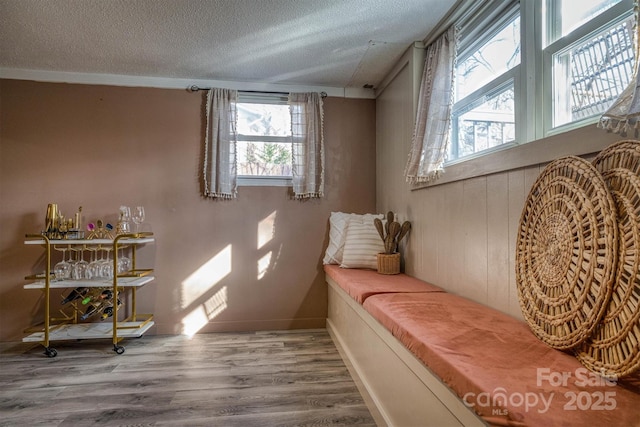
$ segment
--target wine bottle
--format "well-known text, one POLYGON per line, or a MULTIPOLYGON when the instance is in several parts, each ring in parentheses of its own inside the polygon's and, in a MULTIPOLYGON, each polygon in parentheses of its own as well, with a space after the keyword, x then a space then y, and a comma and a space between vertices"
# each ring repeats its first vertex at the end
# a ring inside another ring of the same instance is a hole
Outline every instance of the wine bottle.
POLYGON ((89 289, 85 287, 80 287, 73 289, 67 296, 67 297, 62 300, 61 304, 63 305, 75 300, 78 299, 82 298, 84 296, 88 293, 89 289))
POLYGON ((100 305, 102 304, 92 304, 86 309, 85 313, 80 316, 80 320, 86 320, 92 316, 98 314, 100 311, 100 305))
MULTIPOLYGON (((101 320, 104 320, 108 318, 113 316, 114 309, 113 304, 109 305, 103 309, 101 317, 101 320)), ((118 309, 122 304, 121 299, 117 299, 117 301, 118 309)))
POLYGON ((113 291, 109 289, 103 289, 98 295, 99 289, 92 292, 88 295, 81 301, 84 306, 93 300, 98 302, 103 301, 110 301, 113 297, 113 291))
POLYGON ((99 297, 100 300, 108 301, 112 300, 113 296, 113 291, 109 289, 106 289, 102 291, 99 297))

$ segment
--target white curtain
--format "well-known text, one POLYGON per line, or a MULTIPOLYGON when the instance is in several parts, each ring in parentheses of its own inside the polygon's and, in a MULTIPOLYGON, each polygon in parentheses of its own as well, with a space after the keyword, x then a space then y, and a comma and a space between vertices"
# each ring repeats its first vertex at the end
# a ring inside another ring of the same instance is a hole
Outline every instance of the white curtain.
POLYGON ((323 102, 319 93, 289 93, 289 103, 291 115, 292 139, 292 156, 293 192, 296 199, 318 198, 323 197, 324 187, 324 146, 323 123, 323 102))
POLYGON ((418 108, 411 149, 405 171, 405 176, 408 182, 415 183, 429 182, 435 180, 442 171, 448 150, 451 119, 451 110, 453 102, 453 84, 455 72, 456 48, 456 29, 452 27, 426 48, 426 59, 421 84, 418 104, 418 108))
POLYGON ((630 83, 606 112, 601 117, 597 126, 608 131, 626 136, 631 133, 637 136, 640 130, 640 85, 639 66, 640 62, 639 31, 638 25, 640 18, 638 0, 634 1, 634 15, 635 19, 634 28, 634 39, 635 59, 633 76, 630 83))
POLYGON ((203 173, 204 179, 204 193, 206 197, 229 199, 235 198, 237 194, 236 148, 237 140, 236 124, 237 120, 237 90, 212 88, 207 94, 205 147, 203 173))

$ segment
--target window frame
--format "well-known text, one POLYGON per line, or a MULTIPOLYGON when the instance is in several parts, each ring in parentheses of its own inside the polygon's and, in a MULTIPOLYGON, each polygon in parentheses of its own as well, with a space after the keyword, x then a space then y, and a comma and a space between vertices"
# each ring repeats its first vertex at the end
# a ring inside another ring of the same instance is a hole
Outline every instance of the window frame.
MULTIPOLYGON (((292 176, 242 175, 238 174, 236 178, 238 186, 292 187, 292 176)), ((288 94, 283 93, 279 93, 239 91, 237 104, 263 104, 288 105, 288 94)), ((292 144, 292 137, 274 136, 244 135, 237 132, 237 141, 255 142, 268 142, 275 143, 292 144)))
MULTIPOLYGON (((554 104, 556 95, 553 88, 554 82, 554 56, 565 52, 574 46, 593 37, 601 31, 619 24, 630 17, 633 13, 633 5, 631 0, 621 0, 621 1, 570 32, 563 37, 557 37, 557 41, 553 39, 557 29, 550 28, 544 29, 548 40, 552 40, 542 49, 543 75, 542 73, 543 87, 541 96, 544 100, 545 107, 541 112, 541 120, 543 124, 543 136, 551 136, 593 124, 597 123, 601 115, 599 114, 556 126, 554 126, 554 104)), ((548 10, 547 19, 552 19, 552 12, 548 10)))
MULTIPOLYGON (((619 135, 612 134, 596 128, 599 116, 551 129, 547 127, 551 114, 546 118, 552 97, 549 86, 552 70, 548 66, 551 55, 545 59, 543 53, 549 54, 559 40, 543 48, 543 6, 541 0, 534 1, 490 0, 483 3, 472 3, 464 5, 453 14, 451 19, 443 21, 440 28, 424 41, 424 46, 430 44, 440 32, 452 25, 461 23, 470 26, 478 37, 481 33, 478 27, 490 17, 494 18, 512 4, 519 3, 521 23, 521 59, 518 72, 514 74, 516 137, 515 143, 507 147, 503 146, 445 163, 445 172, 437 180, 412 186, 410 190, 417 190, 482 176, 540 165, 565 155, 591 156, 620 139, 619 135)), ((592 26, 599 28, 610 23, 612 15, 621 20, 633 12, 633 0, 624 0, 590 20, 592 26)), ((419 54, 415 53, 408 57, 410 62, 421 61, 414 64, 417 75, 421 75, 424 64, 419 54)), ((565 37, 565 42, 579 39, 577 28, 565 37)), ((414 97, 414 111, 417 106, 417 98, 414 97)))
MULTIPOLYGON (((512 87, 515 95, 515 75, 507 72, 463 99, 458 108, 452 109, 451 128, 451 151, 459 149, 459 144, 457 144, 458 125, 457 118, 472 110, 479 103, 481 103, 502 93, 512 87), (455 142, 457 147, 452 147, 455 142)), ((446 161, 445 165, 451 165, 471 159, 479 157, 489 153, 509 148, 517 145, 518 126, 516 118, 517 114, 517 103, 514 101, 514 123, 516 139, 513 141, 489 148, 471 154, 446 161)))
MULTIPOLYGON (((453 159, 448 159, 445 163, 445 167, 483 156, 487 154, 509 148, 518 144, 520 128, 518 122, 519 106, 517 101, 518 97, 519 75, 522 66, 523 56, 521 47, 519 64, 501 74, 454 103, 452 107, 451 118, 450 151, 457 151, 459 147, 457 136, 457 124, 456 119, 479 103, 501 93, 512 86, 514 91, 514 114, 515 140, 511 142, 453 159)), ((460 29, 461 35, 460 52, 457 57, 457 61, 465 60, 496 35, 510 22, 517 16, 520 16, 522 35, 522 19, 519 1, 498 1, 502 4, 494 8, 489 12, 487 11, 462 24, 460 29)))
POLYGON ((497 33, 504 23, 509 21, 516 13, 520 15, 521 49, 520 64, 514 67, 455 103, 452 109, 452 126, 451 145, 457 144, 454 119, 459 116, 471 105, 484 97, 488 98, 498 92, 499 88, 509 81, 513 82, 515 98, 514 108, 515 130, 515 141, 459 158, 446 160, 445 167, 477 158, 498 151, 538 140, 597 123, 600 115, 596 115, 554 127, 553 61, 555 55, 607 28, 614 26, 629 18, 633 13, 633 0, 623 0, 569 32, 564 38, 559 36, 557 26, 543 26, 543 21, 555 19, 552 8, 544 6, 543 1, 516 1, 494 0, 489 3, 486 9, 461 22, 461 37, 470 40, 464 46, 465 40, 461 40, 459 60, 466 58, 497 33), (535 84, 542 80, 542 85, 535 84))

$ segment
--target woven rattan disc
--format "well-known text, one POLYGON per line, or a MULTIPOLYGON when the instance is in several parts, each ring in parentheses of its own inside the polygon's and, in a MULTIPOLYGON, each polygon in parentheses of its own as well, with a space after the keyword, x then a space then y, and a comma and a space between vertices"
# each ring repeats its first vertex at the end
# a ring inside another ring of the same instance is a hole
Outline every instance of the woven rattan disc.
POLYGON ((589 338, 576 349, 576 356, 585 367, 604 376, 611 378, 618 378, 632 373, 640 368, 640 176, 640 141, 621 141, 602 151, 594 160, 594 165, 601 173, 612 195, 617 209, 618 229, 618 263, 613 291, 604 316, 589 338))
POLYGON ((521 216, 516 249, 516 276, 519 301, 524 317, 537 337, 552 347, 559 349, 569 349, 575 347, 587 339, 603 315, 611 292, 616 270, 617 250, 617 230, 614 203, 602 177, 591 163, 578 157, 569 156, 553 161, 543 170, 530 191, 521 216))

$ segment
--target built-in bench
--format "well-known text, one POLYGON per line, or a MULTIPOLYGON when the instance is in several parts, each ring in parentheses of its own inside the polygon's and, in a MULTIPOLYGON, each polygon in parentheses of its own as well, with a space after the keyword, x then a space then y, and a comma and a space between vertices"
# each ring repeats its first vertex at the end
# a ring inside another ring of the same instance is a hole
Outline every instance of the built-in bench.
POLYGON ((325 265, 329 302, 327 327, 378 423, 382 425, 405 426, 485 425, 572 426, 602 425, 621 426, 640 425, 640 375, 616 382, 607 380, 587 370, 570 354, 550 348, 532 334, 527 324, 489 307, 446 292, 438 287, 403 274, 386 276, 370 270, 342 269, 335 265, 325 265))

